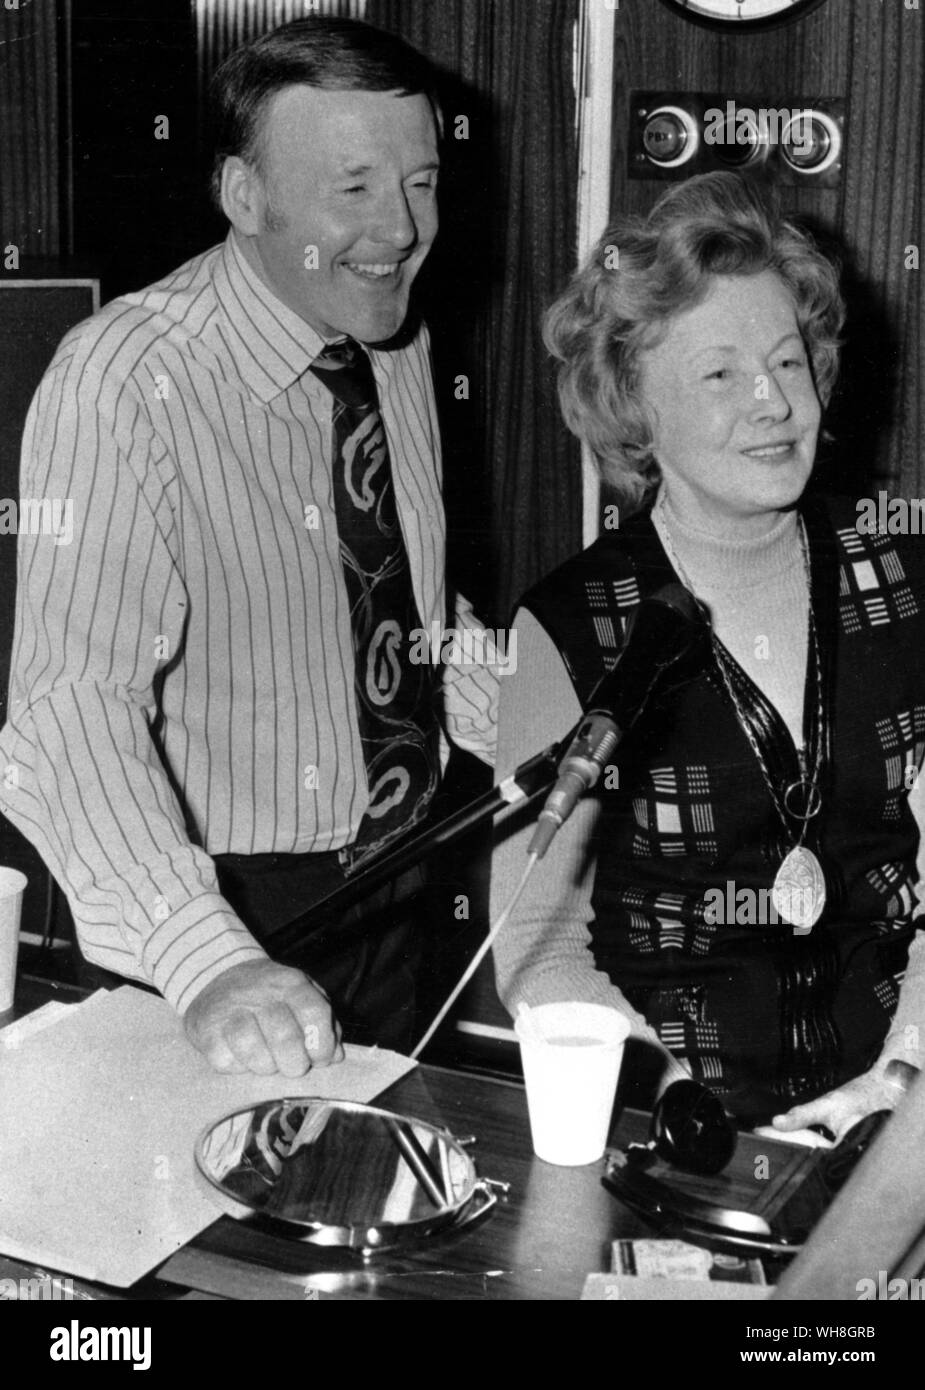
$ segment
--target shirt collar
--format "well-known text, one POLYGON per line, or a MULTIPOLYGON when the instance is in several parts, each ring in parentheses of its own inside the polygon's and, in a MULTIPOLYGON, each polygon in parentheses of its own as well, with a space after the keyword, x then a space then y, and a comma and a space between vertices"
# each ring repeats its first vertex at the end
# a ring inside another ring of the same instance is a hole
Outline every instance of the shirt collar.
MULTIPOLYGON (((225 316, 228 346, 243 381, 262 401, 268 402, 302 378, 328 341, 279 299, 262 280, 245 257, 230 229, 216 265, 214 276, 216 296, 225 316)), ((394 352, 387 350, 374 350, 361 345, 368 353, 381 389, 394 371, 394 352)), ((342 341, 346 335, 339 335, 334 341, 342 341)), ((310 390, 315 378, 309 377, 310 390)))
POLYGON ((265 402, 286 390, 303 375, 325 345, 325 340, 303 319, 286 306, 263 282, 237 245, 233 232, 229 231, 215 270, 215 288, 218 301, 225 314, 228 345, 242 378, 250 389, 265 402))

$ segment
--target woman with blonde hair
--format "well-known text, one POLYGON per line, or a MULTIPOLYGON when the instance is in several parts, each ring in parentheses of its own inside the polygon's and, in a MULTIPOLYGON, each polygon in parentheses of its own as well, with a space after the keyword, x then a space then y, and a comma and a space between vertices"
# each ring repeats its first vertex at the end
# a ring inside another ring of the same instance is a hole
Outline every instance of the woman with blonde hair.
MULTIPOLYGON (((925 1025, 925 949, 913 923, 919 829, 908 798, 925 750, 925 701, 919 663, 925 636, 925 552, 908 538, 860 533, 854 505, 807 498, 824 408, 836 381, 843 310, 836 271, 805 233, 779 215, 752 184, 732 173, 697 177, 668 191, 645 218, 612 225, 547 316, 547 344, 558 361, 565 423, 588 446, 619 501, 619 525, 530 590, 517 612, 518 670, 503 683, 498 777, 569 730, 596 682, 618 660, 628 621, 641 600, 671 581, 686 585, 710 615, 708 657, 693 678, 651 702, 599 785, 565 825, 495 947, 497 989, 507 1009, 572 997, 608 1004, 629 1014, 636 1034, 657 1038, 735 1114, 788 1129, 821 1123, 840 1136, 862 1115, 895 1103, 892 1063, 919 1066, 919 1029, 925 1025)), ((526 830, 500 844, 493 867, 493 907, 499 910, 523 864, 526 830)))

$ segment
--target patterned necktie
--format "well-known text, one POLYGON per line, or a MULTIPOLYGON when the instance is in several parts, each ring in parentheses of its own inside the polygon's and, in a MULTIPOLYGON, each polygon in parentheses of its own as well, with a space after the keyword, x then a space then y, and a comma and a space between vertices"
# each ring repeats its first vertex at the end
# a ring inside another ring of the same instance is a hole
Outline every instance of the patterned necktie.
POLYGON ((358 344, 350 339, 327 346, 309 368, 334 396, 332 480, 340 550, 349 604, 355 656, 355 697, 370 800, 353 844, 341 851, 341 864, 349 873, 424 817, 437 785, 439 728, 434 710, 434 668, 429 662, 412 664, 409 660, 410 632, 421 626, 397 510, 388 449, 370 359, 358 344))

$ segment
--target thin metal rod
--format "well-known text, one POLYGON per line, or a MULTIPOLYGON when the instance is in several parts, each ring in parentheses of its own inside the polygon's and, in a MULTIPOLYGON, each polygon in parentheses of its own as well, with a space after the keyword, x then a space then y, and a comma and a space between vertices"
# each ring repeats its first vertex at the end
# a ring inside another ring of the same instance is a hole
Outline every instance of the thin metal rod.
POLYGON ((515 890, 504 909, 475 954, 454 989, 449 996, 424 1035, 410 1054, 413 1060, 417 1058, 434 1035, 450 1009, 472 977, 506 923, 518 900, 535 865, 538 861, 538 855, 534 852, 528 856, 528 862, 515 890))

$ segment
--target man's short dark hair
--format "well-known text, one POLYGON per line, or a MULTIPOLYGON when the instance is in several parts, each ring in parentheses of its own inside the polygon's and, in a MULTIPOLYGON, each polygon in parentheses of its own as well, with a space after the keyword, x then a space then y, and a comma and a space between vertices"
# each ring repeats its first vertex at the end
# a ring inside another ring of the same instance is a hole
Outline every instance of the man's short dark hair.
POLYGON ((227 157, 237 156, 262 169, 262 117, 271 98, 287 87, 304 84, 327 90, 353 90, 427 96, 439 131, 442 126, 434 70, 426 58, 394 34, 354 20, 312 17, 287 23, 233 52, 216 71, 209 86, 214 153, 211 180, 212 197, 219 208, 222 168, 227 157))

